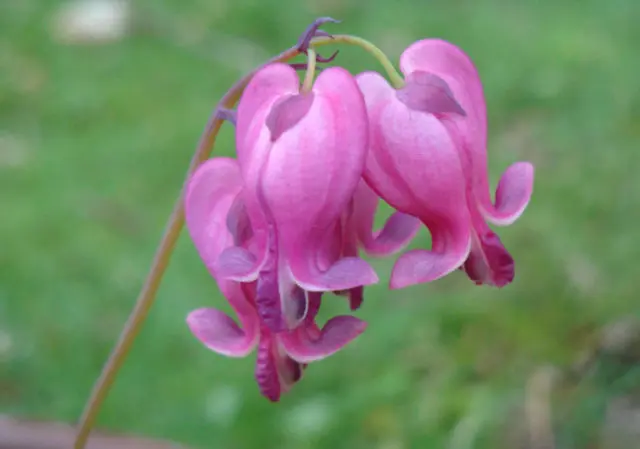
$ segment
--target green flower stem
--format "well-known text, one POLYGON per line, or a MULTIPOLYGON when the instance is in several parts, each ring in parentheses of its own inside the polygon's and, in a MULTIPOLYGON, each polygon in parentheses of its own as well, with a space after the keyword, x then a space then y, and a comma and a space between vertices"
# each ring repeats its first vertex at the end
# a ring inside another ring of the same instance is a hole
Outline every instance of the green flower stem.
POLYGON ((316 68, 316 58, 317 54, 312 48, 308 48, 308 55, 307 69, 301 89, 301 93, 308 93, 312 91, 315 74, 316 68))
POLYGON ((346 44, 360 47, 369 53, 377 59, 383 67, 389 78, 390 83, 397 89, 402 88, 405 84, 404 79, 400 73, 395 68, 383 51, 370 42, 357 36, 345 35, 334 35, 330 37, 322 37, 314 38, 311 42, 311 46, 316 47, 334 44, 346 44))

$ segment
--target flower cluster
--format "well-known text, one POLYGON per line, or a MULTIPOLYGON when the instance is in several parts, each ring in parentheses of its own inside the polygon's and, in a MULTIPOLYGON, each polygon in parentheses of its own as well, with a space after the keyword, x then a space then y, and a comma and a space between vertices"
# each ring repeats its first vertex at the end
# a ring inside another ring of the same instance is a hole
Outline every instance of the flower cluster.
MULTIPOLYGON (((358 255, 361 250, 372 256, 389 256, 404 250, 423 224, 431 232, 431 249, 414 249, 398 256, 389 279, 391 290, 433 281, 461 268, 474 283, 502 287, 514 279, 514 261, 487 222, 500 226, 512 224, 527 206, 533 189, 533 166, 527 162, 514 163, 502 175, 492 202, 487 173, 487 117, 482 85, 471 59, 453 44, 437 39, 424 39, 409 46, 400 57, 401 78, 391 84, 378 72, 365 72, 354 77, 342 67, 328 67, 315 78, 309 71, 302 86, 294 65, 271 63, 257 71, 246 87, 234 115, 237 158, 212 158, 203 163, 190 179, 185 200, 186 225, 199 254, 238 317, 238 322, 217 309, 205 308, 190 312, 187 322, 194 335, 211 350, 230 357, 244 357, 257 347, 256 379, 263 395, 275 402, 300 378, 307 364, 335 353, 363 332, 367 323, 353 316, 336 316, 320 328, 315 321, 324 293, 348 296, 352 311, 362 304, 364 287, 378 282, 376 271, 358 255), (374 217, 380 198, 396 209, 381 230, 373 231, 374 217)), ((318 61, 307 38, 310 72, 318 61)))

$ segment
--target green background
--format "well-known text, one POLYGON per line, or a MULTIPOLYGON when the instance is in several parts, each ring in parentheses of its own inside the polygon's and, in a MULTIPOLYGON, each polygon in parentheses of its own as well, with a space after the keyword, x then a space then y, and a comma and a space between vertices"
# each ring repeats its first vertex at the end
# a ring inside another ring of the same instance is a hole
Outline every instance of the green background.
MULTIPOLYGON (((422 37, 442 37, 462 47, 476 62, 486 89, 490 128, 490 172, 494 185, 503 169, 516 160, 531 160, 536 166, 535 194, 525 214, 513 226, 497 230, 518 264, 515 282, 503 290, 475 286, 460 272, 431 284, 390 292, 385 285, 394 259, 374 261, 384 282, 367 290, 366 302, 358 315, 370 323, 366 332, 343 352, 309 367, 302 382, 276 406, 260 396, 253 379, 254 355, 238 361, 207 352, 190 334, 183 319, 192 308, 224 305, 184 232, 155 305, 101 413, 99 427, 175 440, 204 448, 264 449, 359 448, 515 448, 508 438, 526 439, 527 388, 551 365, 560 373, 552 405, 558 448, 595 448, 612 399, 637 395, 640 376, 639 364, 599 357, 589 373, 571 368, 596 346, 603 325, 640 314, 637 292, 640 195, 640 57, 640 3, 634 0, 442 1, 321 0, 141 0, 133 3, 133 29, 123 40, 103 45, 65 45, 52 38, 51 23, 60 1, 2 0, 0 6, 0 414, 75 421, 142 284, 200 132, 217 101, 239 76, 290 45, 316 16, 330 15, 343 21, 325 30, 359 35, 378 44, 395 62, 405 46, 422 37)), ((379 66, 362 50, 344 47, 337 61, 354 72, 379 66)), ((233 154, 232 128, 225 125, 215 153, 233 154)), ((324 316, 348 311, 344 300, 327 297, 324 316)), ((425 230, 413 246, 429 245, 425 230)))

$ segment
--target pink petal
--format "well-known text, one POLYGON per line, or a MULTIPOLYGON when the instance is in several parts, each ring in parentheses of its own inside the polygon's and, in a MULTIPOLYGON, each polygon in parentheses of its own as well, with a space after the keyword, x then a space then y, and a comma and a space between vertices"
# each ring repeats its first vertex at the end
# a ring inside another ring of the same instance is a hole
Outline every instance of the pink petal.
POLYGON ((372 230, 379 197, 365 182, 361 181, 354 197, 354 206, 352 219, 357 230, 358 238, 367 253, 374 256, 388 256, 398 252, 408 245, 420 228, 420 220, 415 217, 396 211, 387 221, 382 229, 372 234, 372 230))
POLYGON ((260 229, 266 227, 266 219, 257 195, 257 190, 262 176, 263 168, 271 147, 271 133, 266 123, 273 107, 276 102, 293 94, 297 94, 299 90, 299 79, 295 70, 285 64, 269 64, 256 73, 248 84, 239 102, 237 110, 236 139, 236 150, 246 188, 245 196, 247 211, 251 219, 254 229, 260 229))
POLYGON ((230 158, 221 158, 209 159, 201 165, 190 179, 185 199, 185 214, 186 224, 190 235, 200 256, 214 277, 218 277, 215 271, 216 264, 219 256, 227 248, 233 245, 233 236, 226 225, 227 215, 231 207, 242 188, 242 180, 237 162, 230 158))
POLYGON ((316 258, 310 253, 301 249, 289 257, 288 261, 292 276, 296 283, 305 290, 313 292, 335 291, 346 290, 360 286, 370 285, 378 282, 378 276, 370 265, 362 259, 354 257, 346 257, 339 260, 328 269, 322 272, 314 262, 316 258))
POLYGON ((432 235, 432 251, 418 249, 409 251, 398 258, 392 270, 390 285, 390 289, 399 289, 417 284, 430 282, 443 277, 460 267, 466 260, 470 250, 470 244, 468 227, 461 224, 456 226, 438 225, 428 225, 432 235))
POLYGON ((304 289, 313 291, 340 290, 377 282, 375 272, 366 262, 355 258, 338 261, 327 268, 319 265, 319 259, 327 258, 323 247, 327 242, 327 235, 335 226, 352 197, 363 171, 367 145, 367 118, 362 96, 352 76, 342 68, 330 68, 320 74, 313 88, 313 102, 304 117, 298 120, 273 142, 269 139, 257 139, 254 154, 268 154, 257 196, 263 197, 266 207, 273 217, 279 236, 279 249, 287 262, 293 278, 304 289))
POLYGON ((352 341, 366 329, 367 323, 357 318, 350 316, 340 316, 330 319, 320 331, 311 327, 301 326, 293 332, 286 334, 281 334, 280 338, 283 346, 287 353, 295 360, 301 363, 308 363, 325 358, 335 353, 352 341))
POLYGON ((353 238, 349 235, 346 235, 344 227, 346 219, 336 220, 334 225, 329 228, 320 245, 317 255, 317 263, 320 270, 323 271, 327 269, 343 255, 354 256, 358 256, 357 247, 357 242, 352 242, 353 238), (353 245, 352 251, 348 253, 344 253, 344 248, 353 245))
POLYGON ((530 200, 533 191, 534 169, 533 164, 526 162, 517 162, 510 166, 503 174, 498 184, 496 192, 496 197, 495 206, 490 203, 484 205, 491 206, 487 209, 482 209, 483 205, 480 205, 482 215, 489 221, 497 225, 505 226, 511 224, 520 217, 526 208, 530 200))
POLYGON ((358 76, 358 81, 367 102, 371 131, 369 155, 365 172, 365 180, 380 196, 399 211, 419 218, 429 229, 432 235, 432 251, 414 250, 400 257, 396 263, 391 278, 391 288, 399 288, 422 282, 428 282, 439 278, 458 268, 467 257, 470 245, 470 220, 466 201, 465 180, 456 146, 447 129, 434 115, 410 109, 395 96, 394 91, 380 75, 366 73, 358 76))
POLYGON ((327 231, 339 218, 351 199, 363 171, 367 145, 367 117, 363 99, 354 79, 346 70, 334 67, 324 71, 318 76, 313 89, 313 101, 305 116, 281 135, 276 142, 261 140, 256 143, 256 147, 266 146, 253 151, 270 154, 262 178, 262 192, 275 221, 280 234, 286 236, 286 242, 304 245, 310 240, 318 241, 324 237, 327 231))
POLYGON ((450 88, 453 95, 467 115, 463 117, 453 114, 445 114, 443 120, 452 132, 458 134, 461 140, 462 159, 464 169, 471 186, 475 200, 486 219, 497 225, 507 225, 513 223, 524 210, 531 196, 533 185, 533 166, 526 162, 514 164, 505 172, 498 188, 495 207, 491 201, 489 187, 487 165, 487 123, 485 99, 479 75, 472 61, 462 50, 450 43, 436 39, 429 39, 416 42, 406 49, 400 60, 400 66, 403 73, 408 74, 418 71, 430 73, 440 77, 450 88))
POLYGON ((257 316, 243 316, 243 324, 248 327, 242 328, 239 327, 234 320, 224 313, 216 309, 210 308, 202 308, 192 311, 187 318, 187 323, 191 331, 197 339, 201 341, 208 349, 220 354, 231 357, 243 357, 249 354, 256 346, 259 335, 257 331, 258 327, 257 316))

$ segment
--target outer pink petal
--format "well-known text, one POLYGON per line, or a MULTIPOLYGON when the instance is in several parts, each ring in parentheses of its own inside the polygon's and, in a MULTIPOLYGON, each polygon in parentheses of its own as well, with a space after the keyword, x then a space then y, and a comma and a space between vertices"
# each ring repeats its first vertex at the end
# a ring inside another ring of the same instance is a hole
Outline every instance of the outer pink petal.
POLYGON ((227 215, 232 205, 242 188, 242 180, 237 162, 230 158, 215 158, 206 161, 201 165, 190 179, 185 199, 185 216, 187 228, 201 258, 214 277, 218 278, 215 268, 218 258, 223 251, 234 244, 233 237, 227 226, 227 215))
POLYGON ((365 261, 355 258, 343 259, 328 268, 321 266, 320 261, 329 230, 334 227, 352 198, 363 171, 367 147, 368 132, 366 111, 362 96, 353 78, 345 69, 331 67, 320 74, 313 88, 313 102, 306 115, 274 142, 262 139, 255 145, 269 147, 255 152, 267 152, 269 156, 262 178, 262 192, 275 221, 280 237, 280 248, 283 252, 295 281, 306 290, 317 291, 341 290, 377 282, 377 275, 365 261))
POLYGON ((399 211, 419 218, 429 229, 432 235, 432 251, 417 250, 409 252, 398 259, 392 274, 391 287, 398 288, 437 279, 458 268, 467 257, 470 246, 470 220, 467 208, 465 190, 465 180, 456 147, 446 127, 432 114, 409 110, 395 95, 393 89, 378 75, 367 73, 357 77, 360 87, 367 100, 371 131, 369 156, 365 172, 367 183, 384 199, 399 211))
POLYGON ((354 197, 354 205, 352 215, 352 224, 356 229, 358 239, 368 254, 376 256, 388 256, 398 252, 408 245, 419 229, 421 223, 418 218, 396 211, 387 221, 382 229, 372 233, 375 215, 379 199, 376 193, 362 180, 359 184, 354 197))
POLYGON ((266 149, 255 150, 269 152, 269 159, 263 175, 262 184, 266 202, 273 213, 279 232, 287 236, 287 241, 293 241, 303 233, 314 230, 314 237, 321 238, 329 227, 337 221, 350 201, 364 169, 368 135, 366 110, 362 96, 354 79, 345 69, 334 67, 323 71, 317 79, 312 92, 313 102, 306 116, 266 149))
POLYGON ((436 39, 427 39, 416 42, 406 49, 400 59, 401 70, 406 74, 416 71, 428 72, 437 75, 447 82, 458 102, 466 112, 466 117, 447 114, 443 120, 454 133, 459 133, 461 139, 463 163, 477 203, 484 217, 495 225, 507 225, 513 223, 524 210, 530 198, 533 186, 533 166, 526 162, 515 164, 508 169, 503 176, 496 195, 496 205, 492 204, 489 190, 487 160, 487 128, 486 105, 482 86, 479 75, 472 61, 461 49, 450 43, 436 39))
POLYGON ((209 349, 219 354, 231 357, 243 357, 252 352, 257 343, 259 335, 257 331, 258 323, 256 314, 250 319, 245 319, 244 324, 250 326, 247 328, 240 328, 235 321, 223 312, 212 308, 203 308, 192 311, 187 318, 187 323, 195 337, 199 340, 209 349))
POLYGON ((254 229, 261 229, 266 226, 261 204, 257 197, 257 190, 264 164, 267 159, 270 148, 270 133, 265 124, 268 115, 275 102, 284 96, 297 93, 299 89, 299 79, 295 70, 288 65, 276 63, 268 65, 256 73, 248 84, 239 102, 237 110, 236 137, 236 149, 246 188, 246 204, 254 229))

